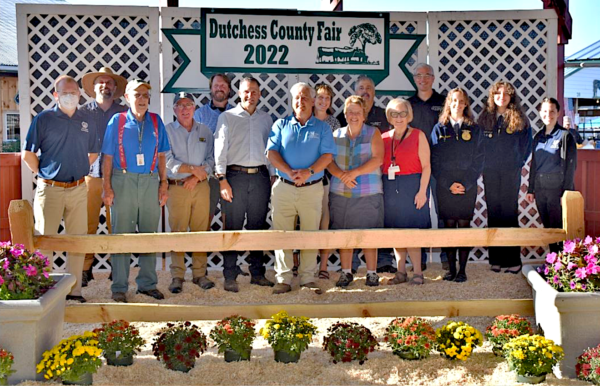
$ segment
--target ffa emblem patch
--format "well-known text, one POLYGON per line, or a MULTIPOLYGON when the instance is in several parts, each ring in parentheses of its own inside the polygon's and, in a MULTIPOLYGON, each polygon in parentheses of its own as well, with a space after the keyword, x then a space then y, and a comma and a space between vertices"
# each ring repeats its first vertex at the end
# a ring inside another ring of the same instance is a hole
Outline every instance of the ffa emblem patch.
POLYGON ((506 128, 506 133, 509 134, 513 134, 515 131, 509 127, 506 128))
POLYGON ((462 132, 461 136, 464 141, 468 141, 470 140, 472 136, 471 135, 471 131, 469 130, 462 130, 462 132))
POLYGON ((81 131, 88 132, 89 132, 88 130, 88 126, 87 122, 82 122, 82 126, 81 131))

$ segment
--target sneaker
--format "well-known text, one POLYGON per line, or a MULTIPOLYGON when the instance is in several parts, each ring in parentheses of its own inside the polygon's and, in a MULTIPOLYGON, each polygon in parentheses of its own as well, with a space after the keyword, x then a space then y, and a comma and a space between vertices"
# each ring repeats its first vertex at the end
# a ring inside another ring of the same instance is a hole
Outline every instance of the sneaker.
POLYGON ((168 288, 170 292, 176 294, 182 292, 182 286, 184 282, 184 279, 180 278, 173 278, 171 283, 168 288))
POLYGON ((224 285, 224 289, 227 291, 236 293, 239 292, 239 288, 237 282, 234 280, 230 280, 232 279, 228 280, 225 280, 224 285))
POLYGON ((262 286, 273 287, 275 284, 267 279, 263 276, 262 275, 260 276, 252 277, 250 283, 254 285, 262 286))
POLYGON ((342 272, 336 284, 337 287, 346 287, 350 285, 353 281, 353 275, 349 273, 342 272))
POLYGON ((164 295, 159 290, 155 289, 150 289, 152 290, 141 291, 143 290, 137 290, 136 294, 142 294, 153 298, 158 300, 162 300, 164 299, 164 295))
POLYGON ((283 283, 278 283, 274 285, 273 289, 272 294, 281 294, 292 291, 291 290, 291 286, 287 284, 283 283))
POLYGON ((111 297, 114 301, 122 303, 127 303, 126 293, 122 292, 113 292, 111 297))
POLYGON ((203 276, 199 277, 193 278, 192 282, 197 285, 201 288, 205 290, 207 290, 214 287, 215 285, 214 283, 205 276, 203 276))
POLYGON ((377 274, 371 273, 367 273, 366 280, 366 285, 372 287, 380 286, 379 285, 379 277, 377 274))

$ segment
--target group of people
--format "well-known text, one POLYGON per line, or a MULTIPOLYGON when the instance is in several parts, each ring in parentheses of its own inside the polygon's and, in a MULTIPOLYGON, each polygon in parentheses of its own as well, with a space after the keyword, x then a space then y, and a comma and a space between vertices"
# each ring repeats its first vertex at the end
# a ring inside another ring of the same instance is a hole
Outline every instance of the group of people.
MULTIPOLYGON (((110 233, 156 233, 162 206, 167 205, 171 232, 207 231, 220 200, 224 230, 267 230, 267 216, 271 202, 273 230, 291 230, 399 228, 430 228, 430 193, 443 228, 469 228, 477 195, 477 179, 483 174, 490 227, 518 227, 518 199, 522 167, 534 149, 527 199, 536 202, 545 227, 561 227, 560 198, 564 190, 573 189, 576 152, 574 136, 557 124, 560 106, 554 98, 543 99, 539 113, 545 126, 534 136, 512 84, 500 81, 490 88, 486 107, 476 121, 466 91, 457 87, 444 96, 432 89, 435 77, 432 66, 418 63, 413 75, 418 90, 413 97, 392 99, 385 109, 375 106, 375 82, 363 75, 356 80, 354 94, 345 100, 343 113, 335 118, 331 109, 334 92, 326 83, 313 86, 300 82, 290 88, 293 115, 273 122, 271 116, 257 107, 261 96, 260 83, 252 77, 243 78, 238 85, 239 104, 230 106, 231 82, 226 74, 214 74, 210 79, 211 101, 197 109, 192 95, 182 91, 173 97, 173 110, 177 120, 165 126, 159 115, 148 111, 152 86, 143 80, 127 80, 106 67, 82 77, 82 87, 93 100, 79 107, 80 90, 75 78, 60 75, 53 84, 56 107, 35 116, 23 145, 23 160, 39 178, 34 202, 35 230, 44 235, 56 234, 63 217, 67 234, 96 234, 102 204, 107 205, 107 222, 110 233), (123 94, 130 107, 118 103, 123 94)), ((294 274, 299 276, 300 285, 318 293, 323 292, 314 278, 329 279, 327 265, 330 251, 301 250, 298 265, 291 249, 276 251, 275 284, 265 277, 265 257, 262 251, 252 251, 247 258, 252 284, 272 287, 273 294, 289 293, 294 274)), ((367 286, 379 286, 378 268, 392 266, 391 255, 398 264, 387 284, 425 284, 426 255, 420 248, 387 250, 365 249, 367 286), (409 281, 406 264, 410 255, 414 271, 409 281)), ((158 299, 165 297, 157 288, 156 254, 141 254, 136 282, 137 292, 158 299)), ((67 270, 78 279, 67 299, 84 302, 80 289, 92 278, 93 255, 68 255, 67 270)), ((114 301, 127 302, 130 254, 112 254, 112 294, 114 301)), ((521 270, 520 247, 494 247, 490 249, 491 271, 517 274, 521 270)), ((466 282, 466 267, 470 248, 445 248, 445 281, 466 282)), ((241 251, 223 251, 224 290, 238 292, 237 276, 244 273, 237 264, 241 251)), ((192 282, 206 291, 216 285, 207 276, 207 253, 192 253, 192 282)), ((183 252, 171 252, 171 293, 182 292, 186 269, 183 252)), ((354 281, 356 251, 342 248, 339 287, 346 287, 354 281)))

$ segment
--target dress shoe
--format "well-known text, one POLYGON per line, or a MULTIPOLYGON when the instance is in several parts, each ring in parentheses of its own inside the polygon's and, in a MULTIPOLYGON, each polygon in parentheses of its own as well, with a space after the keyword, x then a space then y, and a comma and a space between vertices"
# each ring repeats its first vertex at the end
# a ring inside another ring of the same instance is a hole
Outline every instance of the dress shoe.
POLYGON ((215 285, 214 283, 205 276, 200 276, 202 277, 197 277, 193 278, 192 282, 197 285, 201 288, 205 290, 207 290, 214 287, 215 285))
POLYGON ((263 276, 255 276, 257 277, 252 277, 250 283, 254 285, 262 286, 273 287, 275 284, 267 279, 263 276))
POLYGON ((467 277, 465 273, 458 273, 454 281, 458 283, 466 282, 467 281, 467 277))
POLYGON ((75 301, 81 303, 86 303, 86 299, 84 297, 76 295, 67 295, 66 298, 67 301, 75 301))
POLYGON ((307 288, 314 291, 315 293, 319 295, 323 293, 321 288, 314 282, 307 282, 309 283, 302 284, 301 287, 306 288, 307 288))
POLYGON ((138 294, 142 294, 148 296, 149 296, 158 300, 160 300, 164 299, 164 295, 159 290, 155 289, 151 289, 146 291, 138 290, 137 291, 138 294))
POLYGON ((237 282, 234 280, 225 280, 224 285, 224 290, 235 293, 239 292, 239 288, 237 282))
POLYGON ((287 284, 283 283, 278 283, 274 285, 273 289, 272 294, 281 294, 292 291, 291 290, 291 286, 287 284))
POLYGON ((520 273, 522 269, 522 265, 521 265, 514 267, 510 267, 503 272, 508 273, 515 274, 515 275, 520 273))
POLYGON ((122 303, 127 303, 126 293, 122 292, 113 292, 111 297, 114 301, 122 303))
POLYGON ((182 287, 185 280, 181 278, 173 278, 171 283, 168 288, 170 292, 176 294, 182 292, 182 287))
POLYGON ((456 279, 457 275, 456 273, 453 273, 449 271, 444 275, 443 280, 448 281, 454 281, 456 279))

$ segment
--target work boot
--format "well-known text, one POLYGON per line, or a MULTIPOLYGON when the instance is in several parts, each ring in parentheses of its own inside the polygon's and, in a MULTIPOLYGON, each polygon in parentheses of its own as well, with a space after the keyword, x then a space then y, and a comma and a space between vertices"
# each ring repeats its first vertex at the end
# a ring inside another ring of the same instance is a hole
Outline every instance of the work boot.
POLYGON ((205 276, 203 276, 199 277, 193 278, 193 283, 197 285, 201 288, 205 290, 212 289, 215 285, 215 284, 205 276))
POLYGON ((174 278, 173 278, 171 283, 168 288, 171 293, 176 294, 182 292, 182 287, 185 280, 181 278, 176 278, 178 277, 174 278))
POLYGON ((231 292, 237 293, 239 290, 238 283, 234 280, 232 279, 228 280, 226 279, 224 283, 224 290, 231 292))
POLYGON ((307 288, 314 291, 315 293, 319 295, 323 293, 321 288, 314 282, 307 282, 309 283, 302 284, 301 287, 307 288))
POLYGON ((291 290, 291 286, 287 284, 283 283, 278 283, 274 285, 272 292, 272 294, 281 294, 292 291, 291 290))
POLYGON ((250 283, 254 285, 263 286, 273 287, 275 284, 267 279, 266 278, 266 277, 262 275, 260 276, 253 276, 251 279, 250 283))

